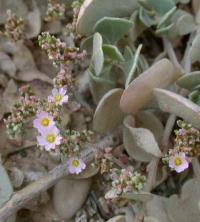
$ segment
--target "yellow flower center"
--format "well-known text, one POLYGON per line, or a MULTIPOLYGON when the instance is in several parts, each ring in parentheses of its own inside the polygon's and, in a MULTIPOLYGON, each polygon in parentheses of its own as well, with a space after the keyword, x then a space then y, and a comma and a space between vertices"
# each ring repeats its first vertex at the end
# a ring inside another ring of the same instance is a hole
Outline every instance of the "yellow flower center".
POLYGON ((182 162, 181 158, 177 157, 176 158, 174 162, 176 166, 180 166, 182 163, 182 162))
POLYGON ((73 168, 74 167, 78 167, 80 164, 79 160, 73 160, 72 163, 73 168))
POLYGON ((46 127, 50 124, 50 120, 47 118, 45 118, 41 120, 41 125, 45 127, 46 127))
POLYGON ((53 134, 48 134, 46 139, 47 139, 48 142, 51 143, 55 142, 56 136, 53 134))
POLYGON ((60 102, 62 98, 62 96, 61 95, 57 95, 54 97, 56 102, 60 102))

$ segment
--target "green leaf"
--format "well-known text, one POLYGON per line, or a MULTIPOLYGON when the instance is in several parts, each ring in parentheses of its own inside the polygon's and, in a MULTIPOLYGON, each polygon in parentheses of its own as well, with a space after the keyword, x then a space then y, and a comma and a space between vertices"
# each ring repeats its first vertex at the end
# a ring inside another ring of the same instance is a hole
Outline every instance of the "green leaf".
POLYGON ((176 69, 171 62, 167 59, 163 59, 158 62, 152 65, 152 67, 151 67, 141 74, 135 79, 132 82, 124 92, 121 99, 120 104, 121 109, 126 113, 135 113, 140 109, 144 107, 147 104, 153 99, 153 89, 156 87, 163 87, 163 88, 168 86, 175 81, 180 77, 180 70, 176 69))
POLYGON ((113 45, 104 44, 103 47, 103 51, 104 55, 108 56, 110 59, 115 60, 121 62, 125 61, 124 60, 123 56, 117 47, 113 45))
MULTIPOLYGON (((165 28, 166 26, 165 24, 169 22, 169 20, 176 10, 176 7, 174 7, 165 14, 164 15, 160 20, 157 26, 157 30, 158 29, 164 26, 165 28)), ((167 24, 168 27, 169 24, 167 24)))
POLYGON ((160 16, 162 17, 163 15, 169 11, 174 7, 175 7, 175 5, 174 0, 161 0, 163 1, 157 0, 145 0, 145 1, 150 8, 154 11, 160 16))
POLYGON ((146 12, 145 14, 145 10, 141 7, 140 6, 139 13, 139 17, 141 21, 145 26, 150 27, 155 24, 155 22, 146 12))
POLYGON ((124 1, 118 0, 100 0, 102 1, 96 0, 85 0, 80 9, 78 17, 76 26, 77 28, 77 32, 84 35, 88 35, 88 34, 92 33, 94 25, 95 25, 97 21, 98 21, 104 17, 121 17, 119 18, 125 17, 129 17, 132 13, 132 12, 138 8, 138 0, 122 0, 124 1))
POLYGON ((196 86, 200 85, 200 71, 196 71, 185 75, 179 79, 177 80, 176 84, 182 88, 184 88, 190 90, 194 89, 196 86))
POLYGON ((98 32, 107 40, 112 44, 116 44, 124 35, 128 33, 131 27, 133 27, 133 23, 130 21, 126 19, 118 18, 106 17, 104 17, 98 21, 95 25, 94 28, 94 32, 98 32))
POLYGON ((165 27, 162 27, 156 30, 156 34, 162 34, 168 32, 171 28, 172 30, 172 28, 174 25, 175 24, 171 24, 165 27))
POLYGON ((139 161, 148 162, 152 160, 156 157, 161 157, 161 152, 157 143, 153 135, 150 130, 142 128, 135 128, 134 125, 134 120, 131 116, 127 116, 124 121, 123 138, 124 146, 127 152, 132 158, 137 160, 139 161))
POLYGON ((107 131, 111 131, 115 129, 117 126, 121 124, 123 119, 124 115, 120 109, 119 107, 119 103, 123 90, 121 89, 112 89, 103 96, 98 105, 95 112, 93 120, 93 129, 98 132, 102 133, 106 133, 107 131))
POLYGON ((200 107, 189 100, 182 96, 167 90, 156 88, 158 89, 154 89, 154 93, 160 108, 162 111, 171 113, 176 115, 182 118, 187 122, 192 124, 195 127, 200 128, 200 107))
POLYGON ((199 89, 197 90, 192 91, 189 95, 188 94, 189 99, 199 106, 200 106, 200 90, 199 89))
POLYGON ((96 104, 101 99, 104 94, 115 87, 115 83, 109 80, 105 79, 101 77, 97 77, 89 70, 87 70, 89 77, 89 84, 92 95, 95 102, 96 104))
POLYGON ((132 15, 131 14, 130 21, 134 22, 133 23, 133 25, 130 31, 129 30, 131 41, 133 41, 134 42, 141 34, 146 28, 146 27, 141 21, 139 17, 139 11, 137 10, 135 10, 132 15))
POLYGON ((190 1, 191 0, 175 0, 176 3, 188 4, 190 1))
POLYGON ((91 63, 96 75, 99 76, 102 71, 104 62, 104 57, 102 47, 103 42, 102 37, 99 33, 95 33, 93 39, 93 54, 91 63))

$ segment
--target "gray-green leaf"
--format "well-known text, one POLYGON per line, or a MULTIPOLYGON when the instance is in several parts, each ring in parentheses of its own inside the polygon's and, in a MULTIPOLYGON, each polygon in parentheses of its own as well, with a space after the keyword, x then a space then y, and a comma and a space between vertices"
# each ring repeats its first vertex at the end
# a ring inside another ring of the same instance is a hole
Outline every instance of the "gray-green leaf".
POLYGON ((120 104, 121 109, 125 112, 128 113, 136 113, 139 109, 143 107, 150 102, 153 97, 153 88, 158 87, 166 87, 172 83, 177 80, 177 79, 180 75, 180 70, 177 70, 173 65, 168 59, 162 59, 144 72, 135 79, 132 82, 124 92, 121 99, 120 104))
POLYGON ((104 94, 115 87, 115 83, 109 80, 99 77, 95 76, 90 70, 88 70, 89 80, 89 84, 92 95, 95 102, 96 104, 101 99, 104 94))
POLYGON ((131 116, 127 116, 124 121, 123 138, 124 146, 127 152, 132 158, 137 160, 139 161, 148 162, 155 158, 156 157, 161 157, 162 154, 156 141, 153 134, 152 134, 150 130, 142 128, 135 128, 134 125, 134 120, 131 116))
POLYGON ((200 107, 182 96, 167 90, 160 89, 156 88, 158 89, 154 89, 154 93, 158 102, 159 106, 160 107, 162 111, 172 113, 182 118, 189 123, 190 123, 195 127, 200 128, 200 107))
POLYGON ((104 44, 103 47, 103 49, 104 55, 108 56, 110 59, 115 60, 121 62, 125 61, 124 60, 123 56, 119 50, 115 45, 104 44))
POLYGON ((95 25, 97 21, 107 16, 112 17, 127 17, 131 15, 134 10, 138 8, 138 0, 99 0, 85 0, 80 9, 76 25, 78 33, 86 35, 92 33, 94 25, 95 25))
POLYGON ((123 90, 121 89, 114 89, 112 90, 111 90, 104 95, 100 101, 96 109, 93 120, 93 129, 99 132, 104 133, 108 131, 110 131, 114 129, 119 125, 121 124, 123 119, 124 115, 120 109, 119 107, 119 103, 123 90))
POLYGON ((99 33, 95 33, 93 39, 93 51, 92 62, 91 60, 92 64, 92 65, 96 75, 99 76, 103 68, 104 60, 104 56, 103 52, 102 47, 103 42, 102 37, 99 33))
POLYGON ((101 19, 95 24, 94 29, 95 32, 99 32, 102 36, 112 44, 116 44, 124 35, 128 33, 133 24, 132 22, 126 19, 120 18, 104 17, 101 19))
POLYGON ((196 72, 192 72, 186 75, 185 75, 179 79, 177 80, 176 84, 181 87, 189 90, 193 89, 197 86, 200 85, 200 71, 194 71, 196 72))

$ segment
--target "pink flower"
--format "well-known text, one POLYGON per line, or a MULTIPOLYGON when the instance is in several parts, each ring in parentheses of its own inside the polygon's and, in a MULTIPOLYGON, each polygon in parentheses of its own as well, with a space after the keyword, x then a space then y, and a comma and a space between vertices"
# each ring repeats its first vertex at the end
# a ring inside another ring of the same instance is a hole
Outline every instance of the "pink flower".
POLYGON ((68 169, 68 171, 72 174, 80 174, 86 167, 86 165, 83 161, 83 160, 76 157, 71 157, 73 158, 69 158, 67 163, 68 169))
POLYGON ((49 113, 42 111, 38 114, 37 113, 37 117, 33 122, 34 129, 35 127, 41 134, 50 128, 52 128, 55 124, 53 117, 53 115, 52 117, 49 113))
POLYGON ((60 145, 61 143, 62 138, 58 129, 54 126, 51 128, 50 128, 42 133, 42 135, 38 136, 37 137, 37 141, 40 146, 44 147, 44 149, 48 151, 56 148, 56 145, 60 145))
POLYGON ((169 163, 169 167, 179 173, 183 171, 189 167, 189 163, 186 156, 184 152, 182 152, 178 153, 174 154, 176 155, 170 156, 169 163))
POLYGON ((65 94, 68 92, 63 88, 58 89, 54 88, 52 91, 52 95, 48 97, 48 101, 50 102, 54 102, 58 105, 63 105, 63 104, 68 102, 69 96, 65 94))

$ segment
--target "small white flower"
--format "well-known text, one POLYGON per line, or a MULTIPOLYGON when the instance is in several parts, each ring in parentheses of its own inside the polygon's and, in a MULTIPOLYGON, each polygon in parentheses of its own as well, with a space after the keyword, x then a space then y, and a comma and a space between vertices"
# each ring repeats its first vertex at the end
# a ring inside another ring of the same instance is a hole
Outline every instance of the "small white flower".
POLYGON ((61 143, 62 138, 58 129, 58 128, 55 127, 55 126, 51 128, 42 133, 42 135, 38 136, 37 137, 37 141, 39 145, 44 147, 44 149, 48 151, 56 148, 56 145, 60 145, 61 143))
POLYGON ((63 105, 63 104, 68 102, 69 98, 70 97, 66 94, 67 92, 64 88, 60 88, 58 89, 54 88, 52 91, 52 95, 48 96, 48 101, 50 102, 54 102, 58 105, 63 105))
POLYGON ((41 112, 37 114, 37 117, 33 122, 34 129, 35 128, 41 133, 42 133, 50 128, 53 128, 51 127, 55 125, 55 123, 53 118, 54 117, 49 114, 49 113, 42 111, 41 112))
POLYGON ((67 163, 68 169, 71 174, 79 174, 86 168, 86 164, 82 161, 84 160, 74 157, 70 158, 69 158, 67 163))
POLYGON ((189 163, 184 152, 179 152, 181 153, 178 153, 170 157, 169 162, 169 167, 179 173, 183 171, 189 167, 189 163))

